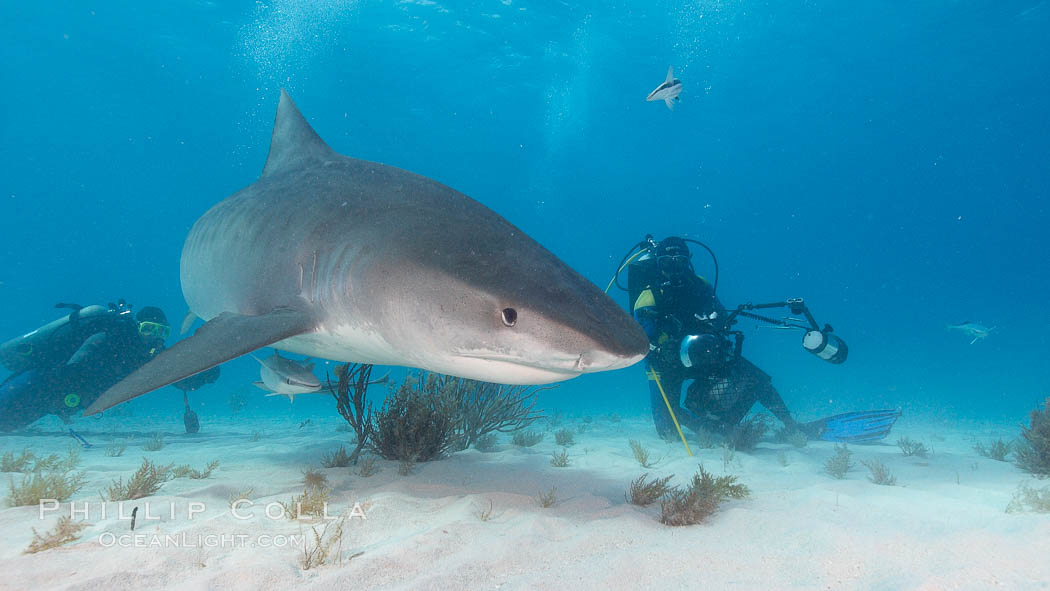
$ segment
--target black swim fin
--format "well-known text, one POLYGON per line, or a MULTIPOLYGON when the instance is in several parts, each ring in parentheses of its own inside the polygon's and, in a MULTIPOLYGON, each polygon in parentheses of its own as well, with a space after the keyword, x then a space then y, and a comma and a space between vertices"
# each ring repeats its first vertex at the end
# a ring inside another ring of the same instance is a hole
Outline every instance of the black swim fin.
POLYGON ((311 331, 315 324, 311 316, 304 311, 288 308, 279 308, 267 314, 252 316, 224 313, 212 319, 199 328, 194 335, 177 343, 104 392, 83 412, 85 416, 101 412, 115 405, 208 369, 219 364, 284 339, 311 331))
POLYGON ((895 422, 902 414, 900 409, 876 410, 850 412, 827 417, 801 425, 802 431, 813 438, 827 441, 849 443, 864 443, 877 441, 886 437, 895 422))

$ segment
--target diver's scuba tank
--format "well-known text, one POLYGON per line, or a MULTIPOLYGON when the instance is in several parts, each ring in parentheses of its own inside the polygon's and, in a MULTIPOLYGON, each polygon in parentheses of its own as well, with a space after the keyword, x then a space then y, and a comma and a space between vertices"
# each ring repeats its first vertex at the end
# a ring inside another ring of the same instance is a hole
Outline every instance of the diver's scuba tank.
POLYGON ((39 328, 21 336, 0 344, 0 363, 11 372, 16 373, 37 367, 49 365, 54 359, 63 362, 71 356, 82 343, 82 339, 77 340, 77 327, 81 324, 90 324, 115 311, 99 305, 90 305, 74 311, 39 328))
POLYGON ((830 327, 826 326, 824 330, 810 330, 805 333, 802 343, 804 348, 818 357, 832 364, 840 364, 844 362, 848 355, 848 348, 845 342, 835 335, 831 333, 830 327))

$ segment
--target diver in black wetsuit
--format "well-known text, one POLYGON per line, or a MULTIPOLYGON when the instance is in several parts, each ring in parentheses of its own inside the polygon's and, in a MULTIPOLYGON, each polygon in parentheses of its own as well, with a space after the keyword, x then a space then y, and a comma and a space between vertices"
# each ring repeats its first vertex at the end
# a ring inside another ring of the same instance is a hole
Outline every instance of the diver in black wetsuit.
POLYGON ((47 414, 56 414, 65 421, 88 406, 107 389, 143 365, 164 349, 170 329, 163 311, 155 307, 145 307, 133 316, 131 306, 120 300, 116 305, 83 307, 73 304, 60 304, 56 307, 73 308, 70 314, 34 331, 0 345, 0 362, 12 372, 0 385, 0 432, 21 428, 47 414))
POLYGON ((711 249, 696 240, 669 237, 658 243, 649 235, 625 254, 610 283, 628 292, 630 309, 649 337, 651 350, 646 360, 654 422, 661 437, 675 436, 674 421, 695 431, 703 430, 729 435, 758 401, 784 424, 786 432, 799 431, 810 438, 837 442, 866 443, 884 440, 901 414, 900 409, 880 409, 842 413, 799 424, 794 419, 767 374, 741 355, 744 333, 733 328, 739 316, 803 332, 802 347, 812 355, 834 365, 845 363, 849 349, 828 324, 819 325, 802 298, 759 304, 747 303, 728 310, 717 300, 718 263, 711 249), (713 285, 695 274, 687 242, 699 245, 711 255, 715 271, 713 285), (758 313, 764 310, 788 308, 792 317, 776 319, 758 313), (619 281, 625 268, 628 275, 626 288, 619 281))
POLYGON ((654 423, 660 435, 666 438, 676 435, 668 404, 681 424, 693 430, 728 434, 747 414, 755 403, 759 402, 791 430, 799 428, 768 375, 739 354, 739 350, 716 320, 728 312, 716 298, 712 286, 694 271, 688 246, 682 238, 669 237, 658 243, 650 241, 650 247, 628 269, 628 288, 631 310, 650 338, 651 350, 646 362, 654 423), (684 399, 681 393, 684 384, 688 384, 684 399))

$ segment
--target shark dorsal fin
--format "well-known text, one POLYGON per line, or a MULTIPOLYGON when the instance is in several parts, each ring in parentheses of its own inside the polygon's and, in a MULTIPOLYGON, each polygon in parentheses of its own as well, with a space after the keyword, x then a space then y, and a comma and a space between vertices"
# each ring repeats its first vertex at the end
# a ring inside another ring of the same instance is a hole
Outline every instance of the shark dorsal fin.
POLYGON ((665 83, 669 84, 673 83, 674 79, 673 65, 668 67, 669 68, 665 82, 665 83))
POLYGON ((268 158, 261 176, 264 177, 303 166, 311 161, 325 161, 334 159, 336 154, 317 134, 302 115, 286 91, 282 89, 274 125, 268 158))

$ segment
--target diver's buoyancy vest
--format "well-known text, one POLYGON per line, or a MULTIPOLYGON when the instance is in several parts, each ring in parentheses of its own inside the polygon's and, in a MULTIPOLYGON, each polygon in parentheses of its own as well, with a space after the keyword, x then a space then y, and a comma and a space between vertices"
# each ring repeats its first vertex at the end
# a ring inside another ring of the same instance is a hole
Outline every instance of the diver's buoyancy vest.
POLYGON ((98 305, 91 305, 72 312, 24 335, 0 344, 0 363, 9 370, 16 373, 35 368, 52 366, 66 362, 80 347, 87 338, 98 332, 103 332, 115 322, 121 312, 98 305))

